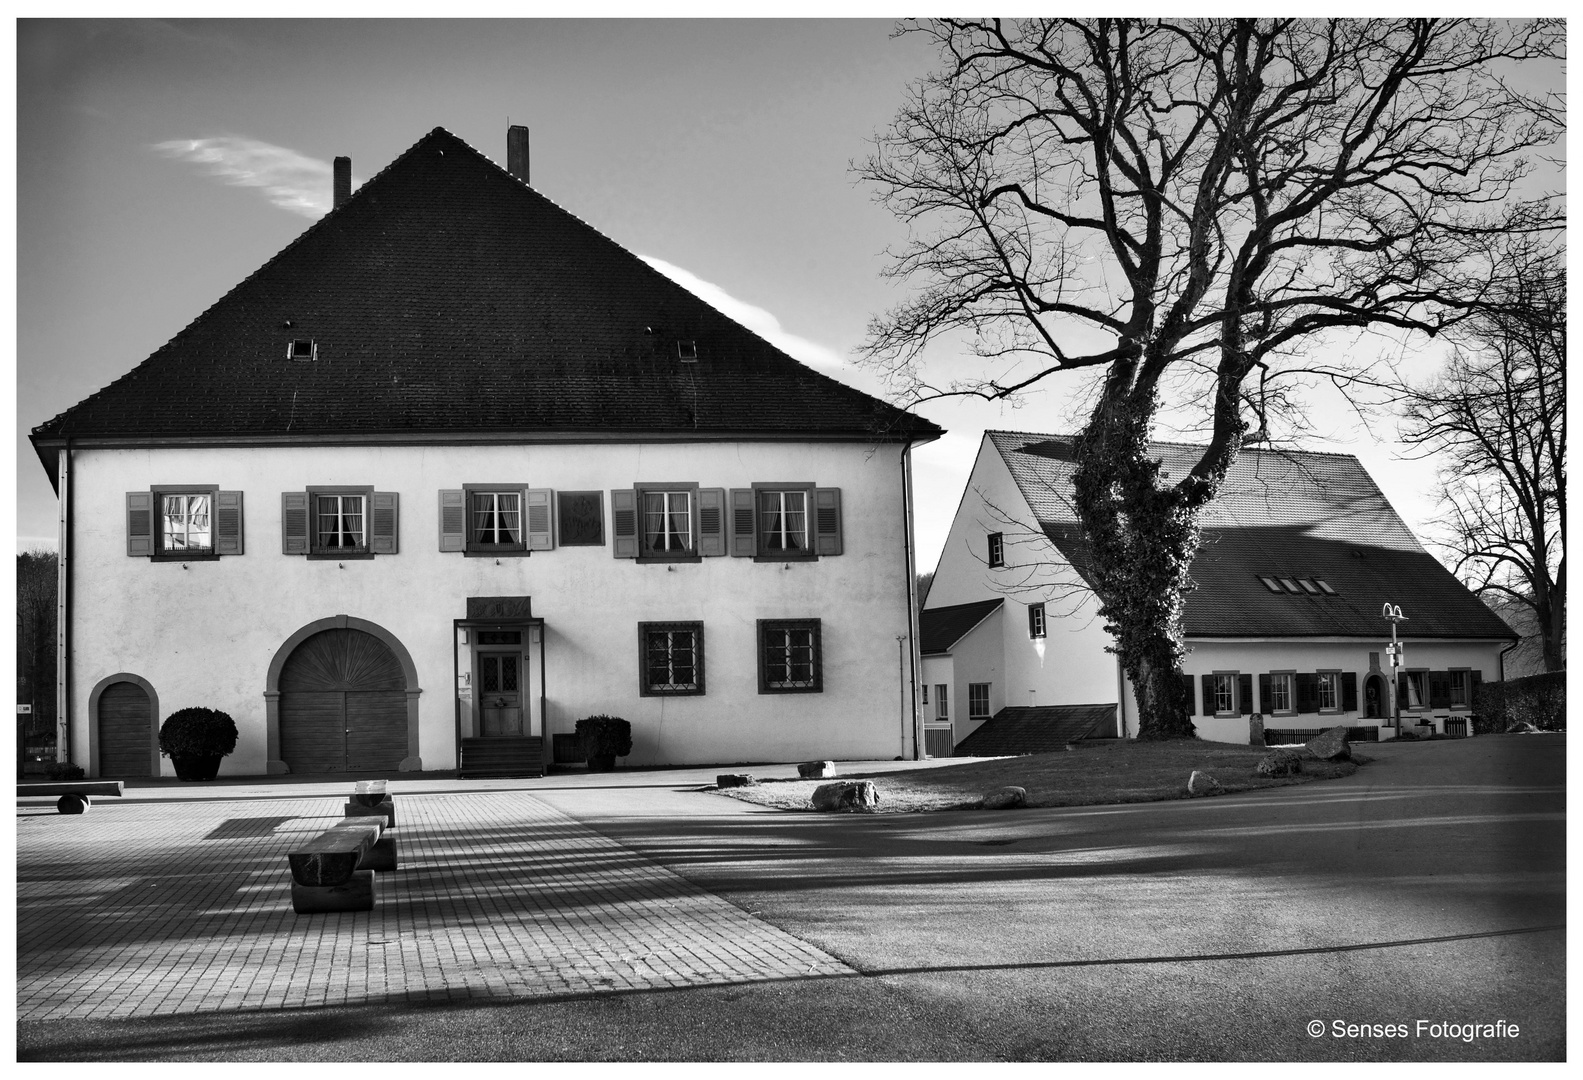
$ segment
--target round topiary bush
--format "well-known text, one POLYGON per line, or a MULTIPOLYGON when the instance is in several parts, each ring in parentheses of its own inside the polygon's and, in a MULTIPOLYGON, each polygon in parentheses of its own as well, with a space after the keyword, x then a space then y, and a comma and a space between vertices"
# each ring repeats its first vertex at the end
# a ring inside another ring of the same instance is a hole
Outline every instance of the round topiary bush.
POLYGON ((178 776, 184 780, 214 778, 218 771, 220 759, 234 751, 238 738, 238 731, 231 716, 221 711, 203 707, 190 707, 173 712, 160 727, 159 746, 162 754, 171 758, 178 776))
POLYGON ((600 714, 577 720, 575 728, 581 752, 592 770, 601 771, 613 768, 615 757, 628 755, 632 749, 631 726, 626 719, 600 714))

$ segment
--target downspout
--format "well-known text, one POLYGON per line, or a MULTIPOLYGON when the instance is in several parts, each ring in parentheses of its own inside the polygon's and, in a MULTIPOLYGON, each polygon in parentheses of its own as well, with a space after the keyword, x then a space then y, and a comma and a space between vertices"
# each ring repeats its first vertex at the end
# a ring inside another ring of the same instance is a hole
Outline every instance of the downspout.
MULTIPOLYGON (((905 551, 907 607, 910 644, 907 650, 908 670, 905 689, 910 689, 913 744, 913 760, 919 760, 921 741, 919 730, 920 719, 917 686, 919 623, 917 607, 916 580, 912 509, 911 441, 904 445, 902 460, 902 490, 904 517, 904 547, 905 551)), ((905 758, 906 748, 904 735, 902 751, 905 758)))
POLYGON ((455 768, 459 771, 461 767, 461 726, 459 686, 459 670, 458 641, 461 620, 453 620, 452 650, 453 654, 453 678, 451 686, 453 701, 454 725, 454 750, 455 768))
POLYGON ((1522 643, 1520 637, 1498 653, 1498 667, 1499 681, 1505 683, 1504 662, 1506 654, 1522 643))
POLYGON ((57 620, 57 673, 56 702, 57 716, 56 761, 62 763, 70 762, 70 605, 69 601, 72 528, 71 499, 70 439, 68 435, 65 446, 58 451, 57 477, 58 499, 57 620))
POLYGON ((541 759, 543 775, 549 776, 553 757, 552 737, 548 729, 547 698, 546 640, 547 630, 542 622, 537 628, 539 637, 540 665, 539 671, 540 699, 541 759))

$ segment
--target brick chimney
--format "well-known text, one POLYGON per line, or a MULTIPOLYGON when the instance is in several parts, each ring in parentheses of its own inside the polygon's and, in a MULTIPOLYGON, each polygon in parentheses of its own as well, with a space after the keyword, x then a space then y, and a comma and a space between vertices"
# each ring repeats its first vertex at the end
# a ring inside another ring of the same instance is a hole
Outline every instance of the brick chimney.
POLYGON ((529 164, 529 129, 522 125, 510 125, 508 129, 507 146, 507 171, 526 184, 530 183, 529 164))
POLYGON ((333 207, 338 208, 349 199, 351 192, 351 162, 349 157, 343 156, 333 158, 333 207))

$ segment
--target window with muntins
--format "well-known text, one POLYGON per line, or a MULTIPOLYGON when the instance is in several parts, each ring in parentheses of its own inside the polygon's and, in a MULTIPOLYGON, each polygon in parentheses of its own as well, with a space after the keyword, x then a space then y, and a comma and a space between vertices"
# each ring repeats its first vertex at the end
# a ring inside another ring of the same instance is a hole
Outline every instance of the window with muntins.
POLYGON ((520 490, 500 491, 485 491, 469 490, 470 516, 469 549, 498 548, 520 550, 525 546, 522 527, 522 496, 520 490))
POLYGON ((987 553, 988 567, 996 568, 1004 566, 1003 533, 990 533, 987 539, 987 553))
POLYGON ((935 710, 935 718, 939 721, 949 721, 949 684, 935 684, 936 703, 935 710))
POLYGON ((759 620, 760 693, 822 692, 822 663, 819 619, 805 620, 759 620))
POLYGON ((1236 673, 1214 673, 1213 678, 1213 695, 1215 716, 1234 715, 1238 712, 1235 694, 1237 679, 1236 673))
POLYGON ((1042 602, 1030 604, 1028 609, 1029 623, 1029 635, 1031 639, 1041 639, 1046 637, 1045 606, 1042 602))
POLYGON ((809 490, 777 490, 759 489, 757 495, 759 518, 759 545, 761 553, 767 555, 809 555, 812 550, 809 532, 809 490))
POLYGON ((1401 708, 1411 710, 1425 709, 1429 707, 1428 684, 1428 673, 1425 669, 1400 672, 1400 682, 1401 708))
POLYGON ((990 715, 990 693, 992 683, 970 683, 968 688, 969 694, 969 718, 973 720, 987 719, 990 715))
POLYGON ((156 561, 186 561, 214 559, 222 555, 242 555, 242 491, 221 491, 213 485, 164 485, 147 490, 125 493, 127 554, 136 557, 149 557, 156 561))
POLYGON ((398 494, 393 492, 377 492, 368 487, 324 487, 282 494, 282 532, 284 553, 325 558, 358 558, 397 553, 398 548, 398 494))
POLYGON ((642 679, 639 692, 644 696, 679 695, 699 695, 704 693, 703 660, 703 624, 699 622, 639 623, 642 679))
POLYGON ((1321 712, 1329 712, 1340 711, 1340 673, 1332 671, 1318 672, 1316 687, 1317 691, 1318 707, 1321 712))
POLYGON ((1448 689, 1449 707, 1454 708, 1465 708, 1469 705, 1468 686, 1468 669, 1453 669, 1448 672, 1448 689))
POLYGON ((317 553, 362 553, 368 550, 366 495, 359 494, 331 493, 314 493, 313 498, 312 550, 317 553))
POLYGON ((212 514, 213 496, 209 492, 196 493, 165 493, 160 496, 161 507, 160 550, 162 554, 209 554, 213 552, 212 514))
POLYGON ((641 505, 641 533, 643 554, 652 557, 688 556, 695 553, 692 520, 692 490, 644 490, 640 493, 641 505))
POLYGON ((1273 673, 1269 676, 1270 684, 1270 701, 1264 705, 1269 712, 1287 714, 1296 712, 1293 696, 1293 673, 1273 673))

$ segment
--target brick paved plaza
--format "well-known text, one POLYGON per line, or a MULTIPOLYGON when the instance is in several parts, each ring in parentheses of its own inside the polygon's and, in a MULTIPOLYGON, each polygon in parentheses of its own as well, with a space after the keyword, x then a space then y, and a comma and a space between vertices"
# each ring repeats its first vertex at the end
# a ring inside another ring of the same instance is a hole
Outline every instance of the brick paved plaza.
POLYGON ((170 786, 128 789, 126 800, 100 799, 89 814, 58 816, 52 804, 24 801, 18 817, 17 1019, 115 1018, 396 1001, 533 998, 853 973, 847 966, 503 782, 395 781, 400 869, 377 875, 374 912, 299 916, 292 912, 286 853, 292 843, 339 821, 351 781, 192 789, 170 786))

